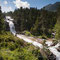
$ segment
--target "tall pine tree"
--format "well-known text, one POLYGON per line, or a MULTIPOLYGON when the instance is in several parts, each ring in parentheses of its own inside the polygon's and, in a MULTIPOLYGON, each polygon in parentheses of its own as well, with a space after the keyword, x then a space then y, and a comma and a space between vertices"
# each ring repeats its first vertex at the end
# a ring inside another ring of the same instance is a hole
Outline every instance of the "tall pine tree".
POLYGON ((1 9, 1 5, 0 8, 0 34, 4 29, 4 22, 2 13, 1 9))

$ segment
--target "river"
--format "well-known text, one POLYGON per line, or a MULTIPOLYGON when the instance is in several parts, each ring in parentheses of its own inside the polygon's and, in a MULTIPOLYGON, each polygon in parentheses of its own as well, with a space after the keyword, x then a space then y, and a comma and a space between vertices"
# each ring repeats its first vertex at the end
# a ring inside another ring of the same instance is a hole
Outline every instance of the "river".
MULTIPOLYGON (((43 45, 41 43, 34 41, 33 40, 28 38, 27 36, 21 34, 17 34, 16 33, 15 27, 13 22, 14 18, 13 20, 10 16, 6 16, 6 17, 5 21, 9 23, 10 30, 13 35, 15 36, 16 35, 16 37, 17 37, 24 40, 26 42, 34 44, 33 45, 38 47, 42 49, 43 47, 43 45)), ((46 42, 48 46, 48 49, 56 56, 56 60, 60 60, 60 53, 57 49, 59 45, 60 46, 59 42, 57 45, 51 47, 50 44, 51 46, 52 42, 46 42)))

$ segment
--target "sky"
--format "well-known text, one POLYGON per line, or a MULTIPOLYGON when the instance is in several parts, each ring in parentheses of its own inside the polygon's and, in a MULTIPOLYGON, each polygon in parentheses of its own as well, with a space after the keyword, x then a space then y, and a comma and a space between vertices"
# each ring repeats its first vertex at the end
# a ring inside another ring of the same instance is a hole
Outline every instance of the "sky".
POLYGON ((60 0, 0 0, 0 5, 2 9, 2 12, 6 12, 13 11, 18 8, 18 10, 21 6, 23 8, 27 8, 34 7, 40 9, 49 4, 53 4, 57 2, 60 2, 60 0))

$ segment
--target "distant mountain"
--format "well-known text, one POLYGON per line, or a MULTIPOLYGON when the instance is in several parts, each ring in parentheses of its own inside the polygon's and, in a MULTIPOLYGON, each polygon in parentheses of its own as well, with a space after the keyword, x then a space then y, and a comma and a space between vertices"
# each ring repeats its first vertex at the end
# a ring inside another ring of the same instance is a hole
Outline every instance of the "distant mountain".
POLYGON ((60 2, 55 2, 57 3, 46 5, 48 6, 46 6, 42 8, 49 11, 53 11, 53 12, 57 11, 58 7, 60 6, 60 2))

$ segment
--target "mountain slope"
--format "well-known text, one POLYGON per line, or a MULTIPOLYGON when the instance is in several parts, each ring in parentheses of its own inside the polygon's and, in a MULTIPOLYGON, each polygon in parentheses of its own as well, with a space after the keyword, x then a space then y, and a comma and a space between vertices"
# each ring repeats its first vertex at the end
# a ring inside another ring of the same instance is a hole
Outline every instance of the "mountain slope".
POLYGON ((46 5, 48 6, 46 6, 42 8, 49 11, 53 11, 53 12, 57 11, 58 7, 60 6, 60 2, 55 2, 57 3, 46 5))

